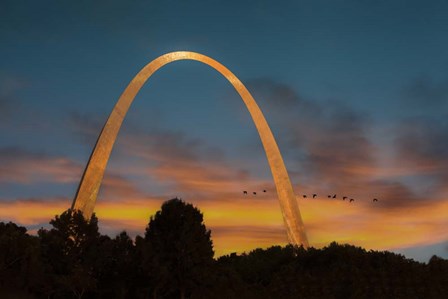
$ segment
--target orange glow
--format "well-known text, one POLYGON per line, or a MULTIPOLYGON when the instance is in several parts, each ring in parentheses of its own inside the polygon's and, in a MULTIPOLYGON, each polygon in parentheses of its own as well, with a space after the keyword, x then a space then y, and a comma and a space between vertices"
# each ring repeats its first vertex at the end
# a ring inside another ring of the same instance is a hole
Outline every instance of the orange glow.
MULTIPOLYGON (((448 233, 446 229, 448 223, 448 200, 433 203, 431 206, 418 206, 405 209, 386 210, 376 207, 374 203, 368 201, 351 203, 339 200, 316 199, 312 200, 298 199, 303 209, 303 217, 308 229, 311 242, 318 248, 334 241, 362 246, 368 249, 391 249, 436 243, 448 239, 448 233)), ((205 223, 212 233, 216 256, 234 252, 246 251, 259 247, 266 247, 274 245, 285 245, 287 240, 279 205, 275 198, 268 196, 258 198, 240 195, 235 195, 233 200, 226 199, 193 201, 192 203, 203 211, 205 223)), ((133 235, 138 234, 143 235, 150 216, 158 210, 164 199, 160 198, 135 198, 131 200, 119 202, 100 199, 96 208, 101 231, 113 234, 125 229, 133 235)), ((10 220, 22 225, 30 226, 48 223, 49 219, 60 213, 69 206, 70 199, 60 199, 47 202, 35 200, 0 203, 0 219, 10 220)))

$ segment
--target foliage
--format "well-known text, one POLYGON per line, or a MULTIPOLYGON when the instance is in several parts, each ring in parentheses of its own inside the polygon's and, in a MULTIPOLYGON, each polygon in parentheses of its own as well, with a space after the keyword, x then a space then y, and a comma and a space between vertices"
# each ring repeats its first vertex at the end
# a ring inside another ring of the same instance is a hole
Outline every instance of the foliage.
POLYGON ((33 291, 38 287, 41 282, 41 278, 43 271, 41 260, 39 259, 40 251, 39 240, 35 237, 28 235, 26 228, 18 226, 12 222, 6 223, 0 222, 0 298, 8 296, 22 297, 26 297, 28 293, 33 291))
POLYGON ((175 198, 164 203, 159 211, 150 220, 145 233, 146 253, 144 257, 146 268, 153 283, 153 296, 156 297, 158 293, 164 298, 174 297, 181 298, 190 297, 193 291, 198 289, 206 282, 213 263, 213 245, 210 237, 211 233, 204 225, 202 213, 190 204, 186 203, 179 199, 175 198))
POLYGON ((89 221, 85 220, 81 212, 69 209, 49 222, 53 227, 51 230, 41 229, 37 232, 41 242, 42 254, 42 258, 47 266, 49 275, 48 279, 54 288, 50 288, 45 291, 50 295, 66 297, 70 291, 75 298, 82 298, 86 292, 95 290, 96 284, 96 280, 94 276, 94 267, 98 253, 99 238, 98 225, 98 220, 94 214, 89 221))

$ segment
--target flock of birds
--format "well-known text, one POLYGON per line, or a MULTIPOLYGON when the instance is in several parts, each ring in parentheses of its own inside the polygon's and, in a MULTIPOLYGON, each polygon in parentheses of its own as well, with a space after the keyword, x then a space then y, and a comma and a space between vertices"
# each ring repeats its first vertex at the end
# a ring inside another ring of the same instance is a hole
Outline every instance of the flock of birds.
MULTIPOLYGON (((350 203, 355 201, 355 199, 353 198, 348 198, 347 196, 343 196, 342 199, 343 201, 348 200, 350 203)), ((327 196, 328 198, 337 199, 337 194, 333 194, 335 195, 329 195, 327 196)), ((378 199, 373 197, 372 202, 378 202, 378 199)), ((312 197, 313 199, 317 197, 317 194, 313 194, 312 197)), ((307 195, 303 195, 304 200, 305 199, 309 197, 307 195)))
MULTIPOLYGON (((243 191, 243 194, 246 195, 248 194, 248 191, 243 191)), ((253 193, 252 191, 253 195, 257 195, 257 192, 254 191, 253 193)), ((263 189, 263 193, 266 193, 268 191, 264 190, 263 189)))
MULTIPOLYGON (((348 198, 347 196, 343 196, 342 199, 343 201, 347 200, 351 203, 355 201, 355 199, 353 198, 348 198)), ((329 195, 327 196, 328 198, 337 199, 337 194, 333 194, 335 195, 329 195)), ((372 202, 378 202, 378 199, 373 197, 372 202)), ((312 194, 312 198, 315 199, 318 195, 316 194, 312 194)), ((244 195, 248 195, 248 191, 245 191, 244 189, 243 193, 244 195)), ((308 198, 308 197, 305 193, 303 196, 304 199, 308 198)), ((257 192, 255 191, 252 192, 253 195, 257 195, 257 192)), ((263 193, 265 193, 268 191, 264 190, 263 189, 263 193)))

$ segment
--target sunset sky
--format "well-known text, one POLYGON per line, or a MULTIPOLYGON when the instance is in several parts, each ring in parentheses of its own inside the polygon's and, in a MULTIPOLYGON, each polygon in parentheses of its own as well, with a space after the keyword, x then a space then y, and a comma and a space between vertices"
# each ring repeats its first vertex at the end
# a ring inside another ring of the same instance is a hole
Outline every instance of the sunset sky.
MULTIPOLYGON (((126 85, 144 65, 164 53, 181 50, 200 52, 221 62, 240 78, 255 98, 269 123, 282 153, 293 184, 311 245, 319 248, 333 241, 357 245, 376 250, 392 250, 425 262, 433 253, 448 259, 448 1, 353 0, 323 1, 105 1, 38 1, 4 0, 0 2, 0 221, 13 221, 33 231, 47 226, 50 219, 70 207, 84 168, 101 128, 126 85), (317 199, 303 199, 301 195, 317 193, 317 199), (339 198, 343 195, 356 199, 351 204, 339 198), (328 194, 337 194, 339 199, 327 199, 328 194)), ((204 214, 205 224, 211 229, 216 255, 287 243, 286 234, 269 167, 258 134, 245 106, 230 84, 216 71, 198 62, 180 61, 168 65, 152 76, 138 95, 125 120, 111 156, 95 210, 101 231, 112 236, 124 229, 133 236, 143 233, 149 219, 165 200, 178 197, 197 206, 204 214), (242 190, 257 191, 258 195, 243 195, 242 190)))

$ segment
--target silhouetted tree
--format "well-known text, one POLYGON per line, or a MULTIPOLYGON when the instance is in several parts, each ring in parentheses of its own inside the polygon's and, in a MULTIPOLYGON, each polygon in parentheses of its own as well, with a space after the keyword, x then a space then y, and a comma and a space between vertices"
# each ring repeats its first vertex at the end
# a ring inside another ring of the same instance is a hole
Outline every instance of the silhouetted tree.
POLYGON ((42 265, 39 258, 40 252, 39 240, 36 237, 28 235, 26 228, 18 226, 12 222, 6 223, 0 222, 0 298, 6 298, 9 296, 17 298, 25 297, 29 292, 35 290, 42 282, 41 278, 43 273, 42 265))
POLYGON ((209 230, 207 230, 203 222, 203 215, 198 209, 176 198, 165 202, 155 216, 151 217, 145 233, 145 253, 144 258, 147 272, 151 281, 153 298, 190 298, 193 294, 197 297, 207 283, 213 262, 214 252, 209 230))
POLYGON ((102 298, 135 298, 134 293, 139 261, 136 256, 136 250, 132 240, 127 233, 123 231, 113 239, 106 236, 101 236, 98 248, 99 255, 96 261, 95 268, 95 276, 97 279, 97 289, 98 295, 102 298))
POLYGON ((432 291, 439 293, 448 294, 448 261, 435 255, 430 258, 428 265, 429 273, 431 279, 430 283, 432 291))
POLYGON ((78 298, 82 298, 86 293, 95 289, 96 285, 96 280, 94 276, 94 266, 99 255, 98 248, 100 237, 98 230, 98 220, 94 214, 88 222, 84 217, 82 212, 69 209, 49 222, 53 227, 51 230, 41 229, 38 232, 42 247, 42 254, 44 262, 48 265, 50 274, 50 281, 52 281, 55 288, 53 291, 56 297, 67 297, 69 293, 78 298))

